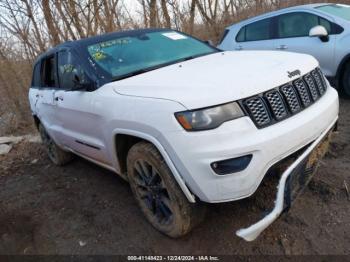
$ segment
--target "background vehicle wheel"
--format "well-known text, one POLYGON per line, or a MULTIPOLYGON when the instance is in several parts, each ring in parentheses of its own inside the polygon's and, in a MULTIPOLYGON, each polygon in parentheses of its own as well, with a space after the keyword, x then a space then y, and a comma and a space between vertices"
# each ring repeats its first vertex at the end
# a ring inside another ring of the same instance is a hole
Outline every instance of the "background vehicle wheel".
POLYGON ((73 156, 71 153, 64 151, 57 146, 56 144, 46 131, 42 124, 39 124, 39 127, 38 127, 40 134, 42 140, 48 155, 51 161, 55 164, 60 166, 66 164, 72 160, 73 156))
POLYGON ((342 81, 341 82, 344 93, 349 97, 350 97, 350 63, 347 64, 342 77, 342 81))
POLYGON ((149 222, 157 229, 168 236, 176 238, 184 235, 188 232, 204 218, 205 212, 205 206, 201 203, 193 204, 189 202, 179 187, 167 165, 158 151, 152 144, 145 142, 139 142, 132 147, 129 152, 127 158, 127 168, 128 176, 131 188, 139 206, 149 222))

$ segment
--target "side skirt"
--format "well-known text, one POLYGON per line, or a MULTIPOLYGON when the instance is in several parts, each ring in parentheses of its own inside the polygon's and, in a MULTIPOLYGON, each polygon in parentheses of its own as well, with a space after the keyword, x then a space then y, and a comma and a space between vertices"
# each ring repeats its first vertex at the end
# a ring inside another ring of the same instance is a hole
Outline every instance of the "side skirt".
POLYGON ((117 170, 113 167, 109 165, 94 159, 87 156, 69 148, 66 148, 66 149, 75 154, 95 164, 100 166, 113 172, 119 175, 116 171, 117 170))

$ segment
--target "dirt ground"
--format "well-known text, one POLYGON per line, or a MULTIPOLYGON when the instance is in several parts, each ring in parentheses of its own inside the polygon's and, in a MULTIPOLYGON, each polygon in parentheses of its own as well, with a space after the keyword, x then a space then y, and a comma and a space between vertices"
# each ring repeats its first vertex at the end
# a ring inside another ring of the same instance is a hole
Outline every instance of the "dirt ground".
POLYGON ((257 217, 263 210, 260 204, 263 199, 261 195, 270 193, 268 188, 263 187, 252 198, 230 203, 209 205, 206 219, 186 237, 177 240, 171 239, 154 230, 146 221, 138 208, 127 183, 112 173, 79 158, 73 161, 69 166, 57 167, 51 164, 40 144, 23 143, 16 145, 8 155, 0 157, 0 254, 144 254, 211 254, 215 255, 236 254, 350 254, 350 199, 345 190, 345 183, 350 187, 350 148, 349 144, 350 134, 350 100, 342 99, 339 127, 339 133, 335 138, 330 150, 313 180, 295 203, 289 212, 283 215, 254 242, 246 242, 235 236, 235 231, 256 221, 257 217))

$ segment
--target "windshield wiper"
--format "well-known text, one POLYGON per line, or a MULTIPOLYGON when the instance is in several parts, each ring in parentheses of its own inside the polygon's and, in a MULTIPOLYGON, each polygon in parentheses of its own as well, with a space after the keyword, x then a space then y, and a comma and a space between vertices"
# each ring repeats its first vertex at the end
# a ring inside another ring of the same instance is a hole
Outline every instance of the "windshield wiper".
POLYGON ((165 67, 165 66, 173 64, 175 62, 169 62, 154 66, 153 66, 146 68, 137 70, 120 76, 113 77, 111 81, 116 81, 120 80, 134 76, 147 72, 157 69, 162 68, 160 67, 165 67))
POLYGON ((211 54, 212 53, 206 53, 202 54, 190 56, 173 61, 167 62, 168 63, 163 63, 158 65, 146 68, 137 70, 120 76, 113 77, 111 80, 112 82, 114 81, 118 81, 127 78, 131 77, 144 73, 157 69, 170 65, 185 61, 191 60, 199 57, 211 54))
POLYGON ((199 55, 194 55, 187 57, 184 58, 179 60, 180 61, 186 61, 190 60, 204 56, 209 55, 217 52, 207 52, 209 53, 197 54, 199 55))
POLYGON ((135 76, 149 71, 153 69, 151 69, 145 68, 147 69, 140 69, 123 75, 115 77, 113 77, 111 81, 116 81, 120 80, 134 76, 135 76))
POLYGON ((186 57, 182 59, 180 60, 182 61, 186 61, 191 60, 198 57, 199 56, 188 56, 190 57, 186 57))

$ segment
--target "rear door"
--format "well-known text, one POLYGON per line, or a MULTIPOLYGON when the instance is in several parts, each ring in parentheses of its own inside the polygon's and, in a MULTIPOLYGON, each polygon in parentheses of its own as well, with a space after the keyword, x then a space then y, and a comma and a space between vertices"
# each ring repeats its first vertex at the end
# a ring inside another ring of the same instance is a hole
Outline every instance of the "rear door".
POLYGON ((257 21, 253 22, 242 27, 236 36, 234 50, 270 50, 274 48, 274 18, 267 18, 257 21))
POLYGON ((336 35, 332 34, 332 23, 324 18, 318 16, 314 14, 305 12, 293 12, 284 14, 277 17, 276 26, 277 36, 278 38, 275 43, 275 48, 278 50, 283 50, 293 52, 308 54, 314 56, 319 62, 323 72, 328 76, 332 75, 334 64, 334 58, 336 35), (309 33, 310 29, 318 25, 321 25, 325 27, 330 35, 328 41, 323 41, 317 37, 309 37, 309 33))
POLYGON ((83 155, 106 165, 110 165, 110 161, 107 156, 104 137, 104 125, 103 117, 97 113, 96 106, 96 98, 98 91, 86 90, 83 86, 93 86, 91 79, 87 74, 83 64, 77 54, 71 49, 64 49, 58 52, 58 74, 60 89, 54 94, 57 101, 57 113, 63 126, 62 131, 63 141, 64 145, 83 155), (81 89, 77 89, 77 85, 81 85, 81 89))
POLYGON ((42 59, 40 70, 41 76, 41 87, 35 92, 37 116, 38 116, 47 131, 57 144, 61 144, 61 134, 62 124, 57 116, 57 102, 54 98, 54 94, 57 90, 59 88, 58 83, 57 75, 56 58, 56 54, 54 53, 42 59))
POLYGON ((29 92, 29 98, 31 110, 33 114, 37 115, 37 107, 39 100, 40 96, 41 82, 41 61, 39 61, 34 65, 33 70, 31 86, 29 92))

